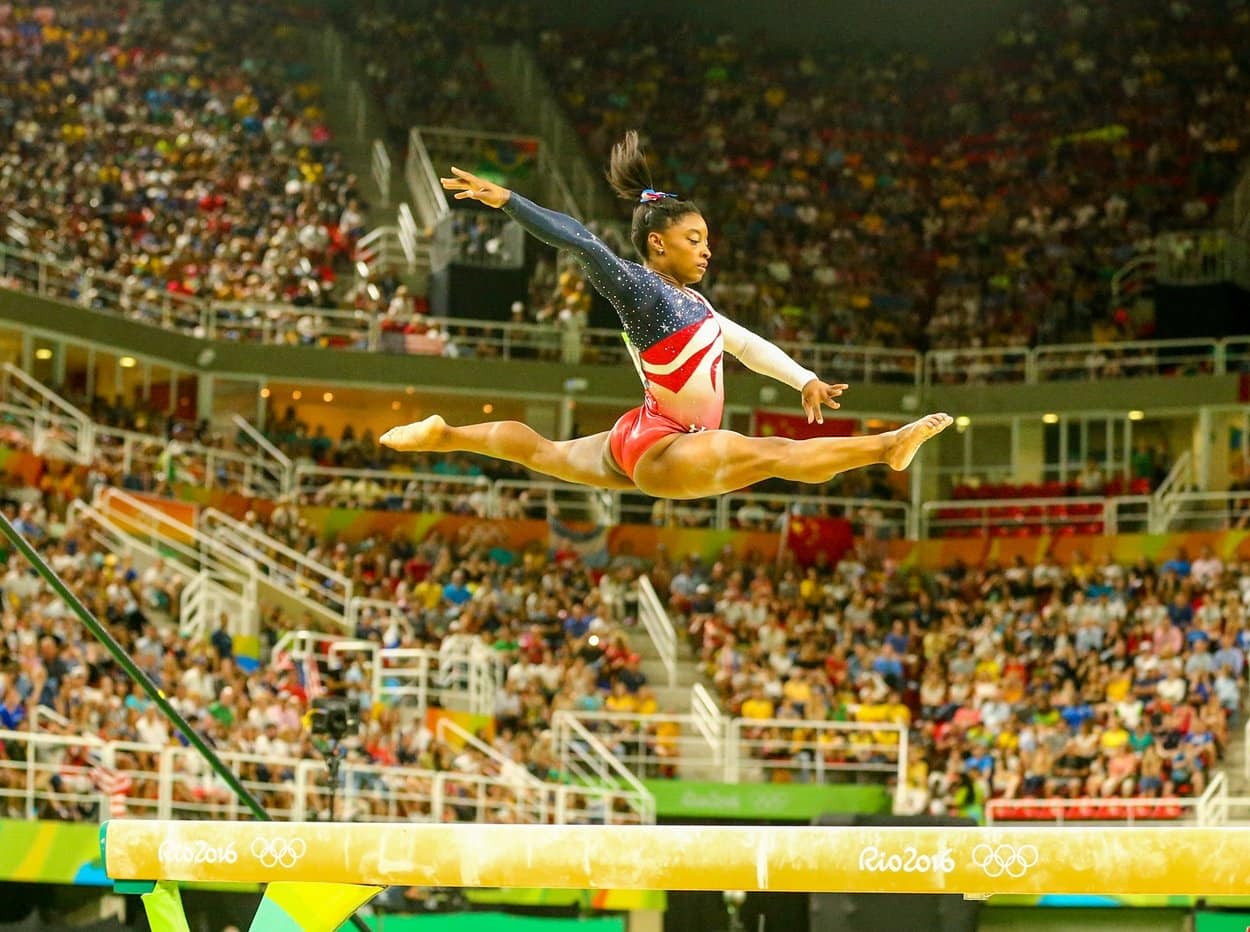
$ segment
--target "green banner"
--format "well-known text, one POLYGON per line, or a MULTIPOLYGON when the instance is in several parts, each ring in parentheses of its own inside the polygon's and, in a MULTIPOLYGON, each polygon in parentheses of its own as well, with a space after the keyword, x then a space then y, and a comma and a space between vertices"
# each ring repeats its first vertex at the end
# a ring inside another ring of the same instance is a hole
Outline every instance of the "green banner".
MULTIPOLYGON (((625 923, 622 917, 609 917, 570 919, 528 917, 486 912, 456 913, 426 915, 386 915, 383 922, 379 917, 366 917, 365 921, 371 928, 391 932, 575 932, 624 932, 625 923)), ((349 932, 351 925, 345 925, 340 932, 349 932)))
POLYGON ((1250 913, 1240 912, 1204 912, 1200 911, 1195 914, 1195 921, 1194 928, 1195 932, 1243 932, 1250 927, 1250 913))
POLYGON ((683 781, 651 780, 644 783, 655 798, 658 819, 691 818, 805 822, 822 813, 880 813, 890 811, 890 798, 884 786, 798 784, 735 784, 683 781))

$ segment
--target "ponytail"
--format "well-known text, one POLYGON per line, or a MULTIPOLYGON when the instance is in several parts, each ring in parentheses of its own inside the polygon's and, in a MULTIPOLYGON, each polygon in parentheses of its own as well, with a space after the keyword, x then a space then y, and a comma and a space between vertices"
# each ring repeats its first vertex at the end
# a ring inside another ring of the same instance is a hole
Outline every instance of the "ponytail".
POLYGON ((652 232, 661 232, 682 217, 692 213, 702 213, 692 201, 683 200, 677 195, 654 190, 649 166, 636 130, 630 130, 612 147, 607 174, 607 179, 618 196, 636 204, 631 225, 631 241, 641 261, 648 259, 647 237, 652 232))

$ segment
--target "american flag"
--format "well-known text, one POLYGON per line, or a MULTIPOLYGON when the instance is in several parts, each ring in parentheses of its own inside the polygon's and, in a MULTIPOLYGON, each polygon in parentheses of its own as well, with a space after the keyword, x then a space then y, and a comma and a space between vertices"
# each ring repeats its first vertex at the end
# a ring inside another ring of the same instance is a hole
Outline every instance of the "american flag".
POLYGON ((124 796, 129 793, 133 786, 133 782, 129 774, 114 769, 97 762, 93 762, 90 772, 91 779, 100 792, 110 796, 124 796))
POLYGON ((303 663, 303 684, 307 700, 310 702, 323 696, 325 692, 322 682, 318 663, 312 653, 305 656, 303 663))

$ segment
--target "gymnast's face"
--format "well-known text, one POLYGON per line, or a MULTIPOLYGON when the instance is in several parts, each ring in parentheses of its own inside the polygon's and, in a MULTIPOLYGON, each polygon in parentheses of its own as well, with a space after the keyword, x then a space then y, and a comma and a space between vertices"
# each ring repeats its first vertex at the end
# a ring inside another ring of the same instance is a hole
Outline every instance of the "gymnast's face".
POLYGON ((648 265, 684 285, 699 283, 705 275, 711 258, 706 221, 699 213, 691 212, 679 217, 662 231, 653 231, 648 235, 649 257, 648 265))

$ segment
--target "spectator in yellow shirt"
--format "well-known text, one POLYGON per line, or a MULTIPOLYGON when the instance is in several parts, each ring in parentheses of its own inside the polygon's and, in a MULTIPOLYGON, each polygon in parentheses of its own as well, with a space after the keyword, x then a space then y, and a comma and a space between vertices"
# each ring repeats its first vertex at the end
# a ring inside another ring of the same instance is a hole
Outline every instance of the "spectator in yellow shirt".
POLYGON ((739 712, 743 718, 759 721, 768 720, 775 717, 775 706, 773 701, 766 696, 762 686, 754 686, 750 695, 742 704, 739 712))

